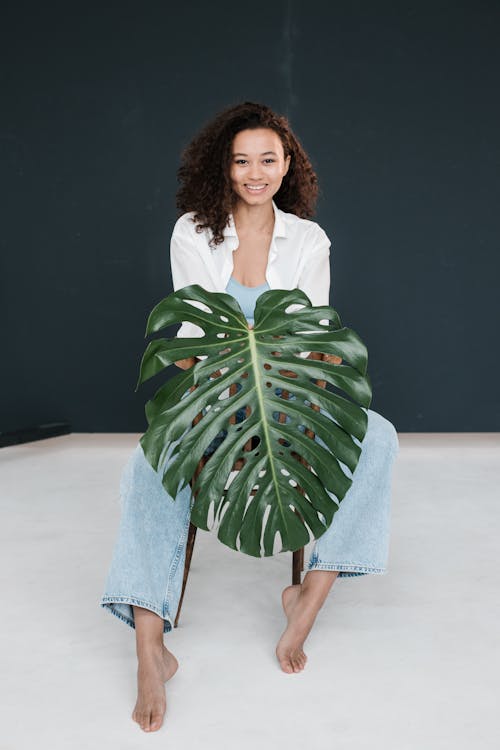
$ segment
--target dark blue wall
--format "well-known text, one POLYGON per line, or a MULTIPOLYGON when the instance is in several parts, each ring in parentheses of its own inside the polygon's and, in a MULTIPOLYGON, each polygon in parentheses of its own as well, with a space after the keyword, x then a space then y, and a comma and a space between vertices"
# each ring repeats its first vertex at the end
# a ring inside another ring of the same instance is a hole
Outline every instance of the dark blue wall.
POLYGON ((2 118, 0 143, 2 211, 0 284, 2 327, 1 432, 66 419, 74 432, 144 432, 144 404, 162 382, 157 378, 135 390, 148 313, 171 289, 168 243, 175 218, 176 172, 180 150, 221 107, 246 99, 263 101, 287 116, 318 171, 322 193, 316 218, 333 240, 331 301, 345 325, 355 328, 369 349, 369 373, 373 387, 372 408, 391 419, 399 431, 497 431, 500 427, 498 328, 499 224, 499 5, 492 2, 264 2, 162 3, 11 4, 2 17, 2 118))

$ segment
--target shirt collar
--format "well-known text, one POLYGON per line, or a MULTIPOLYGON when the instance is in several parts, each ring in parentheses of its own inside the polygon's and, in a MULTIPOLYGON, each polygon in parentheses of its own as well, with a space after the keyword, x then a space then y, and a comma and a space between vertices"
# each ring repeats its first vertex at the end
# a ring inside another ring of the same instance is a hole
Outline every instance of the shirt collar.
MULTIPOLYGON (((275 237, 287 237, 286 228, 283 213, 277 206, 273 199, 272 204, 275 217, 275 220, 272 237, 272 242, 275 237)), ((232 212, 229 215, 229 225, 223 228, 223 234, 225 238, 230 236, 237 237, 237 235, 232 212)))

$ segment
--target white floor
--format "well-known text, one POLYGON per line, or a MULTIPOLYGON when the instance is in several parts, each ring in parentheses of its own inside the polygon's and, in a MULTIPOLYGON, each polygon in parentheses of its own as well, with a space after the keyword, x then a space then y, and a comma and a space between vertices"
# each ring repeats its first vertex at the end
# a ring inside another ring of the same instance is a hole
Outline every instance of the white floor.
POLYGON ((136 674, 134 631, 98 605, 119 519, 118 483, 121 470, 140 435, 75 434, 0 450, 2 616, 0 639, 0 750, 138 749, 144 747, 299 750, 479 750, 499 747, 499 645, 500 433, 440 434, 400 434, 401 449, 394 468, 391 550, 388 575, 337 579, 305 645, 308 661, 304 672, 289 675, 281 672, 273 650, 285 624, 280 602, 280 591, 291 582, 291 552, 259 560, 231 550, 218 541, 216 534, 199 530, 179 626, 164 639, 181 664, 177 673, 167 684, 167 713, 161 730, 145 734, 130 716, 135 702, 136 674))

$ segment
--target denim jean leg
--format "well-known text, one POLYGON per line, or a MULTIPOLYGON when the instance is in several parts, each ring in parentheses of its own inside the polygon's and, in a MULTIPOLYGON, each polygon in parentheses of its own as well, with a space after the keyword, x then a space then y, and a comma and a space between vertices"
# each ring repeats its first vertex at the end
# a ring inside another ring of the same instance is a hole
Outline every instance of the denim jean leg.
POLYGON ((113 551, 112 558, 100 604, 130 627, 135 628, 133 605, 149 609, 164 619, 164 633, 172 630, 178 606, 182 585, 187 537, 190 518, 192 494, 189 485, 176 494, 175 501, 164 489, 161 480, 173 446, 157 472, 149 464, 139 443, 123 469, 120 482, 121 518, 113 551))
MULTIPOLYGON (((390 421, 373 410, 367 409, 368 425, 363 442, 356 441, 362 448, 361 455, 353 474, 345 464, 340 462, 342 470, 352 479, 352 483, 334 515, 330 527, 317 539, 311 554, 307 570, 338 570, 341 577, 386 573, 389 543, 392 470, 394 460, 399 450, 399 443, 396 430, 390 421)), ((334 495, 329 493, 333 500, 334 495)))

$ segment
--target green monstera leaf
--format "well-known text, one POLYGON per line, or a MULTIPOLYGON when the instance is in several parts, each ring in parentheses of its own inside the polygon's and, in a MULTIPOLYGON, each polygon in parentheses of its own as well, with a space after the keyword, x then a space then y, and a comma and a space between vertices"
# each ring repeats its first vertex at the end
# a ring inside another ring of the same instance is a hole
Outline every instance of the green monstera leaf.
POLYGON ((354 473, 362 449, 361 443, 367 430, 367 413, 372 393, 367 373, 367 349, 355 331, 342 326, 337 312, 329 306, 313 306, 302 290, 265 290, 256 301, 252 330, 236 300, 230 294, 209 292, 196 284, 175 291, 156 305, 148 318, 146 336, 187 320, 203 329, 203 337, 155 339, 149 343, 142 358, 138 386, 176 361, 188 357, 204 357, 192 367, 168 380, 145 406, 149 427, 140 440, 146 458, 157 472, 166 455, 169 461, 161 482, 172 498, 191 481, 194 498, 190 522, 207 531, 211 511, 219 540, 230 547, 256 557, 275 555, 275 536, 279 534, 283 551, 294 551, 325 532, 353 480, 342 471, 341 461, 354 473), (342 365, 300 355, 311 351, 342 358, 342 365))

